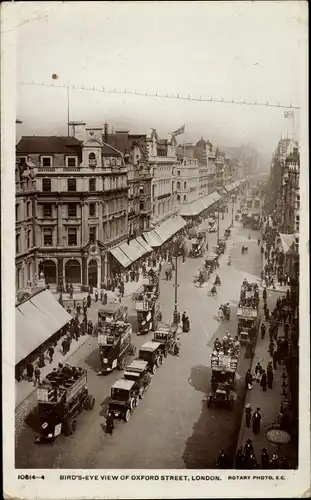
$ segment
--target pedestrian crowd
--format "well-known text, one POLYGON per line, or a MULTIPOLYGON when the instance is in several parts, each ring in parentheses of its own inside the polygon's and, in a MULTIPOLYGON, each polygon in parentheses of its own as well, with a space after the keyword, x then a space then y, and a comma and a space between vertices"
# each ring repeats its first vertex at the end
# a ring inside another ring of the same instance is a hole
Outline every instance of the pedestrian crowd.
POLYGON ((262 237, 261 253, 265 258, 266 262, 262 270, 261 275, 262 285, 266 287, 271 287, 276 288, 277 283, 281 286, 290 285, 291 279, 289 273, 285 272, 283 268, 284 262, 284 255, 282 251, 280 251, 277 241, 277 232, 275 228, 268 224, 265 227, 265 231, 262 237))
POLYGON ((235 460, 235 469, 266 469, 264 470, 272 469, 290 469, 289 463, 287 457, 279 457, 278 454, 274 453, 270 457, 266 448, 262 448, 261 453, 260 460, 257 460, 254 450, 253 444, 251 439, 247 439, 243 447, 240 447, 236 455, 235 460))

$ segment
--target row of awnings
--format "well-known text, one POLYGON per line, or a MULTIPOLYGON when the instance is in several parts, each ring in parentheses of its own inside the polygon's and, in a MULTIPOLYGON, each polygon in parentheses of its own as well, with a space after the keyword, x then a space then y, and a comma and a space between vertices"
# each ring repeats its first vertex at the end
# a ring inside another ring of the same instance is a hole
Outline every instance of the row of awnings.
POLYGON ((154 247, 158 247, 162 245, 170 238, 177 233, 177 232, 185 227, 187 223, 179 214, 175 216, 170 218, 163 222, 153 230, 147 233, 143 233, 144 237, 150 246, 154 247))
POLYGON ((235 189, 240 185, 240 181, 234 181, 234 182, 226 186, 225 187, 226 191, 229 193, 235 189))
POLYGON ((15 354, 16 358, 15 363, 16 364, 28 357, 31 353, 49 339, 55 333, 71 320, 72 316, 61 306, 50 291, 46 289, 40 291, 15 308, 15 328, 16 332, 15 339, 15 354))
POLYGON ((118 261, 125 269, 131 264, 152 251, 152 247, 140 236, 133 240, 128 243, 124 242, 120 245, 110 250, 110 252, 118 261))
POLYGON ((221 198, 220 194, 216 191, 214 192, 209 194, 193 202, 183 206, 181 210, 180 211, 180 215, 189 217, 198 215, 205 210, 209 208, 214 204, 218 202, 221 198))
POLYGON ((151 231, 143 233, 144 239, 140 236, 128 243, 125 242, 109 251, 125 269, 131 264, 152 251, 154 247, 159 247, 186 225, 186 221, 179 215, 175 216, 170 218, 151 231))

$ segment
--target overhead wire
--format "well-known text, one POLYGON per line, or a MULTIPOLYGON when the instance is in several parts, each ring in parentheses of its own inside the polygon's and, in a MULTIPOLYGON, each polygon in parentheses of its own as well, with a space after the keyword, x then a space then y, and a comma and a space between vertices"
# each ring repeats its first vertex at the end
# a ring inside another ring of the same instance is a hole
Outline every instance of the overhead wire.
POLYGON ((200 97, 195 97, 190 94, 187 96, 176 94, 169 95, 169 94, 143 92, 127 90, 127 89, 122 90, 118 89, 109 89, 105 87, 100 87, 69 84, 68 83, 56 85, 52 83, 48 83, 32 81, 18 81, 18 85, 27 85, 57 88, 69 88, 73 90, 79 90, 111 94, 132 95, 144 97, 151 97, 160 99, 193 101, 196 102, 203 102, 251 106, 277 108, 285 109, 300 110, 300 106, 294 105, 291 103, 287 104, 281 103, 263 102, 243 100, 227 99, 219 99, 211 97, 210 98, 200 97))

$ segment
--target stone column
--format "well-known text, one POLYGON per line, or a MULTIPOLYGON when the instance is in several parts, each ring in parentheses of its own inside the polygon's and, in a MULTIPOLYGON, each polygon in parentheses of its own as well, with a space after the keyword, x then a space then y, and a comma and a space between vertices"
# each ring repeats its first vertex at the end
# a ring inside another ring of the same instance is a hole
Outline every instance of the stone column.
POLYGON ((64 266, 63 259, 62 257, 58 257, 57 260, 57 275, 58 273, 57 280, 57 292, 58 290, 59 294, 64 286, 65 279, 64 276, 64 266))
POLYGON ((104 202, 101 201, 97 202, 98 218, 99 222, 98 231, 98 240, 102 242, 103 242, 103 203, 104 202))
POLYGON ((102 270, 101 272, 102 267, 101 262, 101 256, 98 262, 97 275, 97 284, 96 286, 98 290, 100 289, 101 281, 101 274, 102 270))
POLYGON ((85 201, 81 201, 81 214, 82 218, 81 223, 81 246, 83 247, 87 244, 89 240, 88 229, 88 205, 85 201))
POLYGON ((87 277, 87 258, 86 256, 82 256, 82 280, 81 291, 86 291, 88 290, 87 277))
POLYGON ((57 202, 56 204, 57 210, 57 246, 63 246, 62 238, 63 234, 62 214, 62 204, 61 202, 57 202))
POLYGON ((34 247, 37 246, 36 224, 38 214, 37 213, 37 196, 34 196, 32 200, 32 229, 33 245, 34 247))

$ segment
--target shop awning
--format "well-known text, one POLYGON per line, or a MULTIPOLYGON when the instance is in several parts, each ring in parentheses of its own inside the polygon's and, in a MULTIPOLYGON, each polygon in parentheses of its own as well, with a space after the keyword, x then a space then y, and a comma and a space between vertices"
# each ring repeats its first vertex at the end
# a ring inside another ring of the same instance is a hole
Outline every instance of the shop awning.
POLYGON ((164 242, 157 233, 153 230, 142 234, 144 237, 147 243, 152 247, 156 247, 161 246, 164 242))
POLYGON ((124 268, 128 267, 132 262, 128 256, 124 254, 124 252, 119 248, 121 247, 116 247, 112 249, 110 249, 110 252, 118 261, 124 268))
POLYGON ((49 290, 45 289, 37 293, 15 308, 16 329, 15 336, 15 353, 16 358, 15 363, 17 364, 24 359, 53 335, 72 319, 72 316, 68 314, 66 310, 60 305, 49 290))
POLYGON ((216 192, 214 192, 199 199, 193 202, 182 207, 180 211, 180 215, 189 217, 198 215, 203 211, 207 209, 217 202, 221 199, 221 196, 216 192))
POLYGON ((140 236, 136 238, 137 240, 144 249, 145 249, 146 253, 148 253, 152 252, 152 248, 149 244, 148 246, 148 243, 140 236))
POLYGON ((185 226, 187 223, 180 215, 176 215, 172 217, 171 217, 162 223, 153 230, 159 235, 163 242, 167 241, 170 238, 185 226))
POLYGON ((122 251, 131 261, 132 262, 134 262, 141 257, 140 253, 138 251, 135 247, 131 246, 129 246, 129 244, 125 242, 123 242, 119 247, 122 251))
POLYGON ((279 233, 283 250, 285 254, 287 254, 294 244, 295 238, 294 234, 289 234, 279 233))
POLYGON ((145 249, 136 239, 130 241, 129 246, 133 248, 139 252, 140 257, 142 257, 147 253, 145 249))

